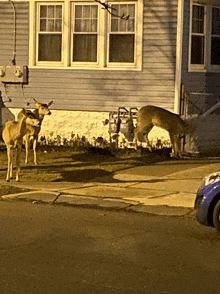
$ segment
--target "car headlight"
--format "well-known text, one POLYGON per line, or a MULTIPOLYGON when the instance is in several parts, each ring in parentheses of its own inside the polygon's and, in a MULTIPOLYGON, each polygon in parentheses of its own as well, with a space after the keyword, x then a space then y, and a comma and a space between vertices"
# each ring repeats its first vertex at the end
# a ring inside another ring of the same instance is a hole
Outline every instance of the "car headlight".
POLYGON ((212 184, 219 180, 220 180, 220 171, 210 174, 203 179, 202 184, 200 188, 200 189, 210 184, 212 184))

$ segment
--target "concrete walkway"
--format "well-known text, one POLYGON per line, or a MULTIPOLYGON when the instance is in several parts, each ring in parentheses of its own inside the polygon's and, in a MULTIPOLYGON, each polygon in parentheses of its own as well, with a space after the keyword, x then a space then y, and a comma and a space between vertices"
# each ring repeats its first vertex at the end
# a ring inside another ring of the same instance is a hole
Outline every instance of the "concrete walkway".
POLYGON ((192 215, 193 211, 195 196, 198 189, 204 176, 210 173, 220 170, 220 158, 204 158, 202 159, 170 160, 151 165, 132 168, 115 173, 113 178, 105 177, 98 178, 93 181, 87 183, 75 182, 46 182, 42 183, 30 182, 18 182, 12 181, 8 183, 1 179, 0 184, 20 187, 30 189, 30 192, 1 196, 2 200, 21 200, 30 201, 34 203, 42 203, 73 205, 76 206, 101 208, 140 212, 163 215, 175 215, 179 216, 192 215))

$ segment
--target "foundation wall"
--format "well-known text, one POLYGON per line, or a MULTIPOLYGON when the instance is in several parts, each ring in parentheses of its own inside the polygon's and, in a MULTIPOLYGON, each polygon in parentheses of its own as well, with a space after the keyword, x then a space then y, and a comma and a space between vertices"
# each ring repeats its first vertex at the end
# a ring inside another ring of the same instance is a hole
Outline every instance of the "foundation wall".
MULTIPOLYGON (((94 138, 102 137, 107 140, 109 140, 109 125, 104 126, 103 121, 109 118, 109 112, 98 112, 76 111, 62 111, 52 110, 52 115, 48 116, 45 116, 42 125, 40 136, 51 137, 55 138, 58 135, 65 138, 70 139, 72 133, 81 137, 84 136, 91 142, 94 138)), ((155 126, 149 135, 150 142, 151 140, 154 145, 158 140, 161 140, 162 144, 169 144, 169 134, 165 131, 155 126)), ((9 110, 17 117, 17 115, 20 111, 20 109, 13 109, 15 108, 9 110)))

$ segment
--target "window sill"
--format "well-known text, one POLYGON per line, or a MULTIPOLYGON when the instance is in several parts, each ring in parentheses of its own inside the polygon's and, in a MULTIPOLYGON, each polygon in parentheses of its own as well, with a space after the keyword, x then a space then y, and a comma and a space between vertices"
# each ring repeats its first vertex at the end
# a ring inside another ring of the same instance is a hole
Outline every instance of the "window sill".
POLYGON ((194 65, 190 64, 188 66, 188 72, 207 72, 207 67, 206 69, 204 64, 202 64, 200 65, 199 63, 198 65, 192 64, 194 65))
POLYGON ((214 67, 204 68, 204 67, 202 68, 190 66, 188 70, 188 72, 196 72, 207 73, 205 72, 214 73, 220 73, 220 67, 216 68, 217 67, 213 68, 214 67))
POLYGON ((81 65, 75 66, 63 66, 53 65, 55 66, 49 65, 37 65, 33 66, 29 66, 29 68, 34 69, 52 69, 63 70, 61 69, 70 70, 92 70, 109 71, 113 71, 111 70, 118 71, 141 71, 142 69, 143 68, 133 67, 103 67, 95 66, 85 67, 81 65))

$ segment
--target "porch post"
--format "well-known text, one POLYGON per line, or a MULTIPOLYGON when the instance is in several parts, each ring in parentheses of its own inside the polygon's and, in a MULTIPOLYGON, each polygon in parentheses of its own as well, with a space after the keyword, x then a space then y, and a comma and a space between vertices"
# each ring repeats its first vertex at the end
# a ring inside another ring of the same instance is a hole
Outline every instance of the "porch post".
POLYGON ((176 65, 175 84, 175 95, 174 108, 174 112, 178 114, 180 113, 180 105, 181 85, 181 81, 182 61, 182 52, 183 32, 184 12, 184 0, 178 0, 178 6, 177 25, 177 31, 176 50, 176 65))

